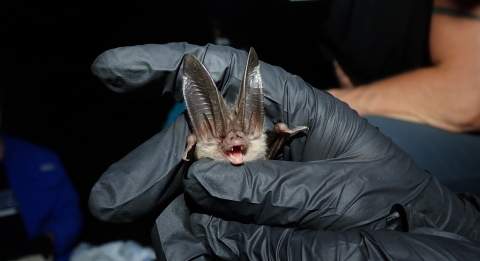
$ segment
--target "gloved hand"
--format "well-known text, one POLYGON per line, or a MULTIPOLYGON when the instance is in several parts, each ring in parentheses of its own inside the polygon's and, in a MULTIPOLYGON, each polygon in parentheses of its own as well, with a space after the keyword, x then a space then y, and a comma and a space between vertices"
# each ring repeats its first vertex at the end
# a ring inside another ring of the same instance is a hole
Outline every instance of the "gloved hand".
POLYGON ((460 236, 432 229, 419 229, 411 234, 388 229, 369 230, 365 229, 353 229, 342 231, 284 228, 228 221, 207 214, 191 213, 183 197, 179 195, 164 211, 157 220, 152 235, 159 260, 476 260, 480 254, 480 244, 466 240, 460 236))
MULTIPOLYGON (((186 203, 179 197, 167 207, 157 220, 153 235, 158 258, 169 260, 208 259, 210 254, 227 259, 266 259, 265 253, 274 259, 288 259, 291 253, 305 253, 305 257, 339 259, 338 251, 348 249, 358 258, 382 259, 401 253, 413 245, 439 251, 435 257, 431 251, 407 252, 406 259, 438 257, 465 258, 465 254, 451 255, 441 249, 459 244, 458 249, 468 249, 467 255, 480 253, 478 244, 462 240, 480 241, 480 225, 478 204, 475 197, 459 197, 443 187, 428 173, 422 170, 410 157, 346 105, 330 95, 312 88, 298 77, 265 63, 260 63, 264 84, 266 128, 271 130, 275 123, 283 122, 291 127, 308 126, 307 135, 291 137, 279 158, 286 161, 261 161, 247 163, 239 167, 207 160, 201 160, 193 164, 186 176, 187 164, 183 164, 181 157, 189 131, 185 117, 180 117, 170 126, 140 146, 107 170, 92 189, 90 200, 90 208, 93 214, 102 220, 119 222, 132 220, 154 209, 166 207, 180 192, 184 181, 186 203), (386 247, 393 237, 402 247, 386 247), (427 235, 406 234, 398 231, 420 232, 427 235)), ((181 87, 181 64, 184 53, 192 53, 202 61, 225 97, 232 103, 238 90, 247 56, 245 52, 226 47, 210 45, 202 47, 179 43, 163 45, 149 45, 120 48, 106 51, 95 60, 92 70, 111 90, 123 92, 144 88, 154 92, 171 93, 180 99, 181 87)))

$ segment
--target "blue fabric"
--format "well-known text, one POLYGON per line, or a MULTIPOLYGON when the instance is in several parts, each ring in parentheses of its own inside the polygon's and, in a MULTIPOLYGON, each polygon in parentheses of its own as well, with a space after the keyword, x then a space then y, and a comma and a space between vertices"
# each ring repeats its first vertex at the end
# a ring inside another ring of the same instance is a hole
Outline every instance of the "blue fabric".
POLYGON ((82 218, 78 204, 78 197, 59 159, 52 151, 2 134, 5 146, 4 157, 4 162, 9 183, 17 199, 29 238, 32 239, 44 232, 49 231, 54 235, 55 241, 54 246, 55 260, 60 261, 68 260, 73 246, 81 230, 82 218))
POLYGON ((162 127, 163 128, 167 127, 169 125, 180 115, 186 110, 186 104, 183 102, 179 103, 175 103, 171 110, 170 110, 164 123, 162 127))
POLYGON ((480 134, 456 133, 452 133, 425 125, 383 117, 375 116, 365 116, 367 120, 390 138, 405 151, 410 154, 417 163, 425 169, 429 171, 443 184, 455 192, 469 192, 480 196, 480 134))

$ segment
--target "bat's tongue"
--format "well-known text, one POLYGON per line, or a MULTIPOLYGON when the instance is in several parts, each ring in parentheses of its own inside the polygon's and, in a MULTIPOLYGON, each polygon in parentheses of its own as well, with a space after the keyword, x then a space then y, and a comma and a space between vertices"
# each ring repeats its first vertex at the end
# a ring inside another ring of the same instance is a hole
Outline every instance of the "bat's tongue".
POLYGON ((224 152, 225 155, 232 164, 236 165, 243 164, 244 162, 244 156, 242 152, 242 147, 238 146, 232 146, 230 150, 224 152))

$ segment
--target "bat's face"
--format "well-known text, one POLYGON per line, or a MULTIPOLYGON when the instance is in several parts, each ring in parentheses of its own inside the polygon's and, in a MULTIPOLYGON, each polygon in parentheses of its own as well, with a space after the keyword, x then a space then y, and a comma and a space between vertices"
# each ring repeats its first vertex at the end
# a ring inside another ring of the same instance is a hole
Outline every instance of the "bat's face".
POLYGON ((263 134, 255 138, 249 137, 249 135, 239 131, 230 131, 224 138, 220 137, 205 143, 200 140, 196 141, 195 156, 196 159, 209 158, 219 161, 231 163, 233 165, 240 165, 245 162, 260 159, 265 159, 267 149, 266 136, 263 134))
POLYGON ((249 135, 239 131, 231 131, 223 141, 219 147, 225 159, 229 162, 234 165, 239 165, 245 162, 260 159, 266 159, 266 154, 267 148, 266 135, 262 133, 263 134, 257 137, 253 137, 249 135))
POLYGON ((243 164, 245 159, 245 155, 248 151, 249 143, 248 137, 241 131, 230 131, 227 135, 223 141, 220 146, 220 150, 221 150, 224 156, 231 164, 236 165, 243 164))
MULTIPOLYGON (((239 165, 247 161, 266 157, 266 145, 263 127, 264 122, 263 87, 259 62, 255 51, 251 48, 238 96, 234 108, 230 111, 207 70, 197 58, 192 55, 186 55, 184 59, 183 92, 196 140, 195 156, 197 159, 204 158, 210 158, 221 161, 227 161, 234 165, 239 165)), ((193 147, 189 142, 186 152, 193 147)))

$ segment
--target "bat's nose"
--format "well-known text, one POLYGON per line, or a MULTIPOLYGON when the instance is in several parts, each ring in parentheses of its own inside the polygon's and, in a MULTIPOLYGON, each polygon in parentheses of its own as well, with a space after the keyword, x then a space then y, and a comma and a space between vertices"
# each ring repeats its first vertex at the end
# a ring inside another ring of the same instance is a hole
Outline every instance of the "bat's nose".
POLYGON ((228 145, 233 146, 239 146, 244 144, 244 140, 245 136, 243 133, 239 132, 230 132, 225 139, 225 141, 228 145))

